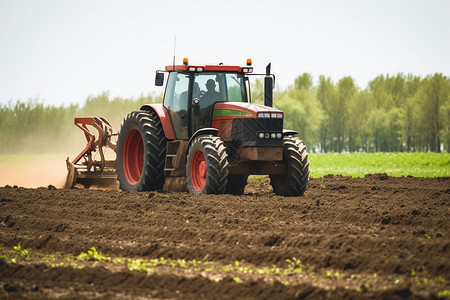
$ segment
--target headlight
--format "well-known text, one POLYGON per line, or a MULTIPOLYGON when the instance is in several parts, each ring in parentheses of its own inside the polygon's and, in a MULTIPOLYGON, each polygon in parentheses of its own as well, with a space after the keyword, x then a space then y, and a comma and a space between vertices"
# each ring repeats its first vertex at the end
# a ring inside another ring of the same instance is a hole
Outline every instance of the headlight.
POLYGON ((192 67, 188 67, 188 71, 195 72, 201 72, 203 71, 203 67, 196 67, 190 66, 192 67))
POLYGON ((259 112, 257 115, 258 118, 273 118, 282 119, 283 117, 283 113, 269 112, 259 112))

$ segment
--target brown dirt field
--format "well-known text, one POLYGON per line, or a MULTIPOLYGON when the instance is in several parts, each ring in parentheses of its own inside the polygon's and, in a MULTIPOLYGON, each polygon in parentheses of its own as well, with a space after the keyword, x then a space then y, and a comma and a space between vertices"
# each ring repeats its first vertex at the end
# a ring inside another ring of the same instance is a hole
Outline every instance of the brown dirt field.
POLYGON ((433 299, 450 295, 450 178, 395 178, 379 174, 358 178, 333 176, 311 179, 305 196, 289 198, 273 195, 267 177, 251 181, 244 195, 191 195, 186 193, 124 192, 113 190, 57 189, 52 186, 34 189, 7 186, 0 189, 0 286, 0 299, 37 298, 197 299, 433 299), (101 255, 82 256, 93 246, 101 255), (293 265, 294 258, 301 260, 302 265, 293 265))

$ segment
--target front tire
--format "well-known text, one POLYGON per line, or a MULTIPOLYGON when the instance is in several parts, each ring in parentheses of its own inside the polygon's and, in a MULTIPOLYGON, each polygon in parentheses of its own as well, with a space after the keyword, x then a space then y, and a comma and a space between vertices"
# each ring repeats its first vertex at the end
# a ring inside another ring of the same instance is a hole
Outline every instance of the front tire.
POLYGON ((120 189, 127 191, 144 191, 161 189, 165 183, 164 168, 164 163, 166 151, 166 138, 158 115, 152 111, 135 111, 127 115, 123 122, 118 136, 116 165, 117 173, 117 178, 120 184, 120 189))
POLYGON ((226 149, 222 141, 219 137, 209 136, 202 136, 195 138, 189 148, 187 159, 187 186, 190 193, 197 194, 221 194, 225 193, 227 184, 228 168, 228 162, 226 149))
POLYGON ((306 190, 309 176, 309 165, 308 154, 306 150, 306 147, 300 139, 295 137, 287 137, 284 139, 283 156, 283 160, 287 165, 287 174, 283 175, 270 175, 270 182, 276 195, 286 196, 302 196, 306 190))

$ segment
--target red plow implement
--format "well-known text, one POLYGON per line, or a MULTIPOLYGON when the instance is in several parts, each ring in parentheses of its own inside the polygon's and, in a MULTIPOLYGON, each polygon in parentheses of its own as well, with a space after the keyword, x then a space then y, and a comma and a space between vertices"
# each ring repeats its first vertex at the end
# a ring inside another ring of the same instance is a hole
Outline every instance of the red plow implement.
POLYGON ((105 155, 106 148, 111 148, 115 153, 116 149, 116 143, 112 142, 113 130, 109 122, 104 117, 87 117, 83 118, 74 118, 74 124, 81 129, 86 137, 87 143, 85 147, 77 157, 70 162, 68 157, 66 161, 68 172, 65 188, 72 188, 78 183, 88 187, 94 184, 103 186, 115 183, 117 179, 115 163, 115 160, 106 160, 105 155), (91 131, 94 127, 97 131, 99 135, 95 136, 91 131), (99 153, 99 160, 96 159, 99 153))

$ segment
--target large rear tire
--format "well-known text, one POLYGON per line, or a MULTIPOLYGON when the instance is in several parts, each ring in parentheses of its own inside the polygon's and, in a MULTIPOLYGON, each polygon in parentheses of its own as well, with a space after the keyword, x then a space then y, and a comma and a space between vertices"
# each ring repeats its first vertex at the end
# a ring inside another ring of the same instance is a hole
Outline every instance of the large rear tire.
POLYGON ((116 166, 117 172, 117 178, 120 184, 120 189, 127 191, 144 191, 161 189, 165 183, 164 168, 164 164, 166 152, 166 139, 161 122, 157 114, 152 111, 133 111, 123 121, 118 137, 116 166))
POLYGON ((221 194, 225 193, 227 184, 228 168, 228 160, 225 146, 219 137, 209 136, 200 136, 193 140, 189 148, 187 159, 187 186, 190 193, 199 194, 221 194))
POLYGON ((270 175, 270 182, 276 195, 286 196, 302 196, 306 190, 309 176, 309 165, 308 154, 306 150, 306 147, 300 139, 295 137, 286 137, 284 140, 283 155, 283 159, 287 166, 287 174, 283 175, 270 175))

